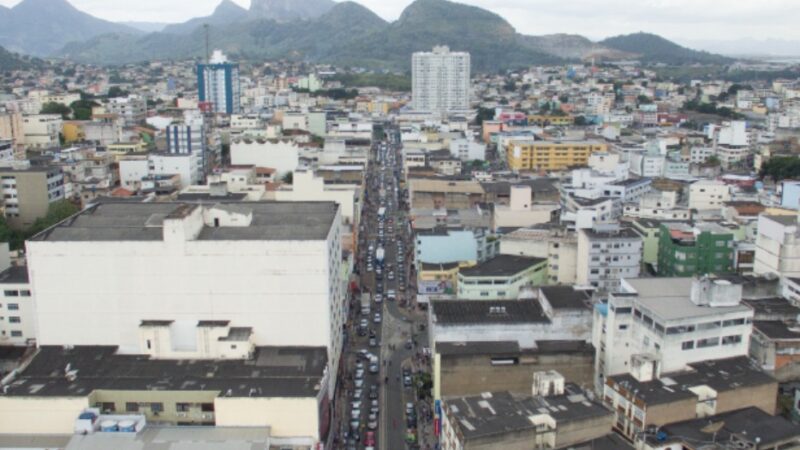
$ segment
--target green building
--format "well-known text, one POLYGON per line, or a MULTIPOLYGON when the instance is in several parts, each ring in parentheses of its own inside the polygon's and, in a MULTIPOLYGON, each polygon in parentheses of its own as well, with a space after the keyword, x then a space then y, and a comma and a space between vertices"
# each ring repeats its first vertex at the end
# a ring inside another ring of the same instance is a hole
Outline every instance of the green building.
POLYGON ((517 300, 521 288, 545 285, 547 278, 548 259, 543 258, 527 257, 508 255, 499 255, 474 267, 460 268, 458 276, 458 298, 470 300, 517 300))
POLYGON ((685 277, 697 275, 714 274, 733 272, 734 236, 733 232, 715 223, 702 223, 693 225, 681 222, 661 223, 658 251, 658 275, 665 277, 685 277))
POLYGON ((650 219, 636 219, 631 222, 632 229, 642 237, 643 243, 642 263, 656 265, 658 261, 659 237, 660 236, 661 222, 650 219))

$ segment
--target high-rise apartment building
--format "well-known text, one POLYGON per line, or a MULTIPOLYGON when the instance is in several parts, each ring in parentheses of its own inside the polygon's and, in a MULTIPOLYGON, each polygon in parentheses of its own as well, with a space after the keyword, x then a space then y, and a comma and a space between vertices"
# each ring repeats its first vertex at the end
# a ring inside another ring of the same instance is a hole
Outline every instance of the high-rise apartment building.
POLYGON ((210 110, 215 113, 236 114, 240 112, 240 94, 239 65, 228 62, 227 57, 219 50, 215 50, 211 58, 207 64, 198 64, 197 71, 199 101, 210 105, 210 110))
POLYGON ((587 165, 591 155, 596 152, 606 152, 608 148, 606 144, 598 141, 527 141, 525 142, 513 142, 506 149, 507 162, 510 169, 516 171, 563 170, 569 167, 587 165))
POLYGON ((16 167, 0 167, 0 192, 3 197, 3 206, 5 218, 10 226, 15 229, 30 227, 38 218, 42 218, 47 214, 50 204, 65 199, 64 177, 61 168, 52 166, 36 167, 22 166, 16 167))
POLYGON ((207 173, 211 165, 210 156, 207 147, 206 130, 202 114, 186 114, 184 121, 181 123, 175 123, 167 126, 166 133, 167 153, 175 155, 192 155, 194 160, 192 171, 192 178, 196 181, 202 181, 207 173))
POLYGON ((412 91, 414 109, 424 111, 443 112, 463 110, 469 109, 470 93, 470 54, 465 52, 451 52, 448 46, 438 46, 433 48, 433 52, 417 52, 412 55, 412 91))

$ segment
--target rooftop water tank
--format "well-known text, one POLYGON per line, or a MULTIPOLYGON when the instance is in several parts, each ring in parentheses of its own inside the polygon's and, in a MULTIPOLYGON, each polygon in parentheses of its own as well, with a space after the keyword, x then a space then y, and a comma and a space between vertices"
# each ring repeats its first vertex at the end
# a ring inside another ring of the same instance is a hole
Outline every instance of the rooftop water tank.
POLYGON ((117 432, 118 430, 118 424, 116 421, 112 420, 105 420, 101 422, 100 426, 100 430, 103 432, 117 432))
POLYGON ((132 420, 123 420, 118 423, 118 428, 120 432, 135 432, 136 430, 135 431, 136 422, 132 420))

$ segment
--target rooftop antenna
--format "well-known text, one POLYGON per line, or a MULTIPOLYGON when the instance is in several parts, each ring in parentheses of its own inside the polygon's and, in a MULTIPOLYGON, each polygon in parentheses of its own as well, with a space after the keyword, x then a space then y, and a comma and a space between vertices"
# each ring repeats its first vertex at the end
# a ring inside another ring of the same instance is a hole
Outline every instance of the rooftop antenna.
POLYGON ((210 65, 210 27, 208 23, 203 24, 205 35, 206 59, 206 63, 210 65))

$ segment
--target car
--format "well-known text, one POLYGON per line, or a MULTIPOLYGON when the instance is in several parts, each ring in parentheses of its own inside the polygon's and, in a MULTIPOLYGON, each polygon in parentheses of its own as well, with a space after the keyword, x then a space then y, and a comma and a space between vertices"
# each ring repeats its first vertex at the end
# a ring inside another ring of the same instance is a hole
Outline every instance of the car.
POLYGON ((351 402, 351 408, 354 409, 360 409, 362 404, 361 401, 362 400, 356 400, 351 402))
POLYGON ((411 387, 412 385, 412 380, 410 376, 407 376, 403 377, 403 383, 405 387, 411 387))
POLYGON ((369 335, 371 338, 375 338, 376 336, 376 331, 370 328, 369 331, 369 335))
POLYGON ((359 326, 357 330, 357 334, 362 337, 365 336, 366 336, 367 332, 366 328, 362 326, 359 326))
POLYGON ((390 281, 395 279, 395 275, 393 271, 391 272, 389 272, 387 276, 388 280, 390 280, 390 281))
POLYGON ((359 361, 357 361, 356 364, 356 369, 364 369, 364 366, 363 362, 359 361))
POLYGON ((361 398, 363 393, 363 390, 361 389, 355 389, 353 392, 353 398, 361 398))
POLYGON ((351 419, 350 426, 351 430, 358 430, 360 427, 360 421, 356 419, 352 420, 351 419))
POLYGON ((380 313, 376 312, 374 316, 373 321, 375 323, 381 323, 382 320, 381 315, 380 313))
POLYGON ((355 387, 358 389, 363 387, 364 381, 363 379, 356 379, 354 382, 355 387))
POLYGON ((378 346, 378 342, 376 338, 375 339, 374 337, 369 339, 369 346, 372 347, 376 347, 378 346))
POLYGON ((380 394, 376 391, 371 391, 369 394, 369 398, 372 399, 377 399, 379 395, 380 394))
POLYGON ((383 295, 379 293, 378 293, 374 295, 374 299, 375 303, 381 303, 383 299, 383 295))
POLYGON ((370 407, 370 413, 379 414, 379 407, 377 406, 374 406, 370 407))
POLYGON ((368 264, 367 267, 367 272, 372 272, 374 269, 374 267, 370 264, 368 264))
POLYGON ((377 420, 373 421, 368 422, 368 429, 373 430, 375 430, 376 429, 378 425, 377 420))
POLYGON ((365 373, 364 369, 357 369, 355 373, 355 379, 361 379, 363 378, 365 373))
POLYGON ((387 297, 396 297, 396 291, 394 289, 390 289, 386 291, 387 297))
POLYGON ((414 404, 411 402, 407 402, 405 406, 407 415, 414 415, 415 411, 414 404))
POLYGON ((372 431, 368 431, 365 438, 364 442, 365 446, 373 446, 376 444, 375 437, 375 433, 372 431))
POLYGON ((368 326, 368 320, 366 319, 361 319, 360 324, 361 327, 366 329, 368 326))
POLYGON ((361 410, 359 409, 352 409, 351 412, 351 418, 352 420, 360 418, 361 414, 361 410))
POLYGON ((371 364, 369 368, 369 372, 373 374, 377 374, 379 372, 379 368, 377 364, 371 364))

